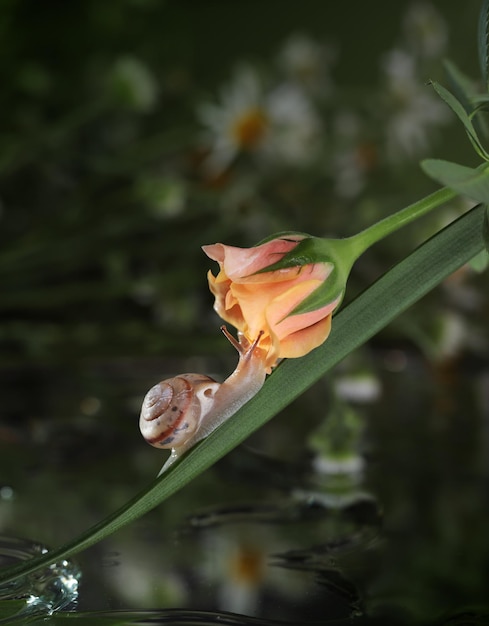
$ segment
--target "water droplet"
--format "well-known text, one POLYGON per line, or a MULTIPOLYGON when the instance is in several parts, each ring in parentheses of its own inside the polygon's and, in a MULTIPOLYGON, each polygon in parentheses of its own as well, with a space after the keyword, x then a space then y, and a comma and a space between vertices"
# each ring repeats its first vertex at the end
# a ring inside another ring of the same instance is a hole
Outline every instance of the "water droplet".
MULTIPOLYGON (((81 574, 77 566, 66 560, 61 560, 25 576, 0 586, 0 601, 25 599, 25 605, 15 615, 16 620, 22 615, 40 614, 49 615, 56 611, 67 610, 74 607, 78 596, 78 585, 81 574)), ((48 552, 46 547, 38 543, 18 538, 0 535, 0 567, 8 567, 48 552)))

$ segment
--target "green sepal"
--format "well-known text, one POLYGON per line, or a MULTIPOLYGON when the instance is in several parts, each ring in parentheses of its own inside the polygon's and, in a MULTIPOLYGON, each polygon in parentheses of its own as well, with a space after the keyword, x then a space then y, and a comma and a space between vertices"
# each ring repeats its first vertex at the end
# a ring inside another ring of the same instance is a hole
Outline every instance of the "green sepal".
POLYGON ((274 240, 279 239, 287 240, 292 238, 298 236, 306 238, 311 238, 312 236, 306 233, 295 231, 281 231, 271 235, 261 240, 256 244, 252 247, 257 247, 264 244, 274 240))
MULTIPOLYGON (((314 263, 334 262, 321 244, 324 240, 320 238, 308 235, 304 235, 304 239, 300 240, 296 246, 278 261, 257 271, 253 275, 276 271, 293 267, 298 267, 314 263)), ((271 237, 267 240, 261 243, 278 239, 287 239, 287 235, 298 235, 301 233, 280 233, 271 237)))
MULTIPOLYGON (((357 257, 352 238, 340 239, 333 239, 314 237, 307 235, 292 250, 287 253, 278 261, 258 271, 254 275, 296 267, 301 267, 312 264, 322 263, 331 265, 331 272, 325 281, 288 315, 297 315, 317 310, 326 306, 343 295, 346 288, 346 283, 352 266, 357 257)), ((284 234, 273 235, 269 240, 284 238, 284 234)))
POLYGON ((331 273, 324 282, 316 289, 286 316, 303 314, 320 309, 330 304, 339 298, 337 309, 343 298, 346 288, 346 284, 348 276, 341 272, 338 266, 334 265, 331 273))

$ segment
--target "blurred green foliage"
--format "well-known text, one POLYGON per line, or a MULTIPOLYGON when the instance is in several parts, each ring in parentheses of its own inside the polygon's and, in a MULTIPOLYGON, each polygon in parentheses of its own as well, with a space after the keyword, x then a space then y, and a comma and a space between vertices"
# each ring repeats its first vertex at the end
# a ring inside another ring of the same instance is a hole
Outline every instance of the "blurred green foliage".
MULTIPOLYGON (((311 32, 320 41, 339 41, 338 83, 360 87, 376 74, 376 57, 390 45, 406 3, 384 5, 381 25, 366 6, 357 6, 357 20, 350 21, 345 7, 328 7, 316 0, 297 7, 296 3, 253 2, 124 0, 119 2, 5 0, 0 6, 0 74, 3 80, 0 95, 0 352, 2 361, 60 362, 84 355, 189 354, 217 349, 217 321, 213 315, 205 279, 207 263, 200 251, 201 244, 222 240, 249 245, 275 228, 351 234, 351 210, 362 225, 404 199, 376 172, 372 173, 375 186, 396 203, 372 203, 371 196, 363 197, 355 210, 350 202, 338 201, 331 189, 331 177, 319 169, 230 172, 231 181, 209 182, 201 172, 201 128, 196 115, 196 105, 216 90, 238 61, 252 60, 273 68, 274 56, 287 37, 297 31, 311 32), (372 61, 358 66, 358 50, 363 56, 367 42, 372 61), (376 21, 375 38, 365 32, 365 25, 376 21)), ((343 95, 329 107, 341 107, 343 95)))

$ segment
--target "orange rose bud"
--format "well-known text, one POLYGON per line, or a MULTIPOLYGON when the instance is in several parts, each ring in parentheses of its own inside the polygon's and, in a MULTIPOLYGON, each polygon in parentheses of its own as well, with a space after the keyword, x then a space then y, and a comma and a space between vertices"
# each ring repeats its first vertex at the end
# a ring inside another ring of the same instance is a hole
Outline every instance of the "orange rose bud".
POLYGON ((253 248, 240 248, 218 244, 202 246, 208 257, 218 262, 221 269, 216 276, 208 272, 209 287, 215 298, 214 308, 221 318, 235 327, 252 343, 262 331, 258 346, 264 351, 268 372, 276 365, 280 359, 300 357, 322 344, 330 333, 332 313, 341 301, 342 294, 338 294, 330 301, 313 310, 295 313, 308 297, 324 285, 334 268, 334 263, 326 261, 291 264, 287 262, 281 267, 267 271, 268 267, 277 265, 299 245, 307 237, 298 233, 273 239, 253 248))

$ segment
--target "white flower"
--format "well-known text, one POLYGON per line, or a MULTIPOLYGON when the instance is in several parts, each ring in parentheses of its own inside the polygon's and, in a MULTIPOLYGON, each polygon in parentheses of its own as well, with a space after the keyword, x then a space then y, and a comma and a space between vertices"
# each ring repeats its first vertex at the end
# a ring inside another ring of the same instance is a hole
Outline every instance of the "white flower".
POLYGON ((412 4, 408 10, 403 21, 403 28, 405 37, 410 48, 417 56, 424 58, 433 58, 441 56, 445 51, 448 39, 448 30, 445 20, 431 4, 420 2, 412 4))
POLYGON ((369 373, 362 373, 358 375, 348 375, 338 378, 335 382, 335 391, 340 398, 349 402, 366 403, 375 402, 381 396, 381 384, 377 377, 369 373))
POLYGON ((299 165, 309 162, 318 152, 321 136, 321 123, 309 100, 301 89, 289 83, 284 83, 272 91, 267 98, 267 105, 270 122, 270 132, 264 147, 268 152, 270 157, 292 165, 299 165))
MULTIPOLYGON (((250 511, 251 517, 247 520, 246 515, 240 520, 232 520, 233 512, 219 511, 211 514, 214 524, 199 535, 203 543, 204 553, 199 562, 203 577, 207 585, 217 589, 218 609, 240 614, 257 615, 265 597, 271 592, 291 598, 297 597, 305 593, 301 580, 298 586, 298 581, 293 572, 284 568, 274 566, 271 557, 290 550, 290 542, 282 537, 280 533, 273 532, 265 525, 250 524, 254 513, 250 511)), ((274 521, 273 513, 269 521, 274 521)))
POLYGON ((317 93, 329 94, 332 88, 332 84, 329 69, 336 55, 332 48, 316 41, 304 34, 293 34, 286 42, 279 54, 279 63, 289 77, 317 93))
POLYGON ((416 66, 415 61, 411 54, 401 49, 396 48, 387 53, 384 57, 382 63, 382 70, 386 79, 387 87, 392 94, 401 98, 413 88, 417 81, 416 76, 416 66))
POLYGON ((210 146, 210 153, 205 162, 205 166, 211 174, 220 174, 240 153, 248 153, 275 163, 283 162, 297 165, 309 160, 320 132, 320 123, 307 96, 299 87, 291 84, 285 84, 266 92, 256 74, 251 67, 241 67, 236 73, 232 81, 221 93, 220 104, 203 104, 198 111, 199 117, 207 127, 210 146))
POLYGON ((216 105, 208 103, 201 105, 198 111, 198 115, 209 131, 209 138, 212 143, 212 150, 207 162, 210 169, 218 171, 224 169, 235 157, 240 151, 256 149, 262 142, 268 130, 269 123, 258 78, 251 68, 245 67, 237 71, 231 84, 221 90, 221 105, 216 105))
POLYGON ((350 199, 358 196, 365 188, 367 181, 367 174, 376 164, 376 157, 374 145, 366 142, 364 138, 364 131, 361 120, 355 113, 348 110, 344 110, 335 117, 332 126, 334 134, 333 142, 336 147, 332 154, 332 169, 336 195, 340 197, 350 199))
POLYGON ((420 92, 410 99, 409 104, 395 114, 387 123, 387 152, 394 161, 404 157, 411 158, 423 154, 429 146, 430 133, 435 127, 446 124, 449 118, 448 111, 441 102, 437 101, 427 93, 420 92))
POLYGON ((357 150, 355 146, 346 150, 339 150, 333 157, 332 165, 334 170, 335 190, 336 194, 340 197, 349 199, 357 197, 364 190, 366 183, 366 170, 357 150))
POLYGON ((392 113, 387 119, 385 125, 388 156, 394 161, 398 161, 404 158, 412 158, 424 153, 429 145, 430 134, 435 128, 446 124, 452 119, 448 108, 433 92, 432 88, 416 76, 416 66, 414 58, 403 50, 393 50, 386 56, 383 69, 387 80, 386 93, 392 113))

